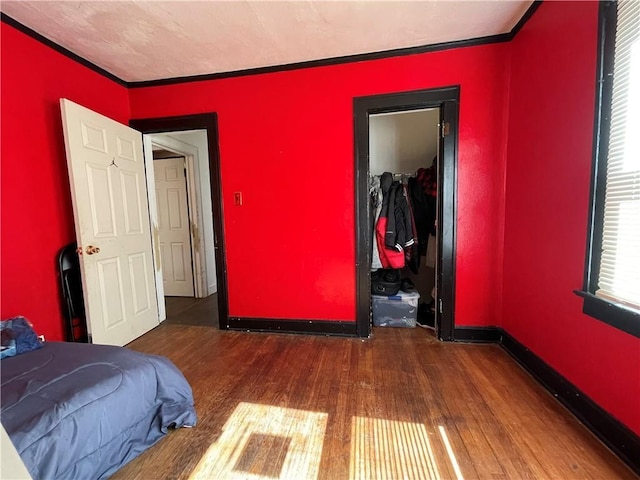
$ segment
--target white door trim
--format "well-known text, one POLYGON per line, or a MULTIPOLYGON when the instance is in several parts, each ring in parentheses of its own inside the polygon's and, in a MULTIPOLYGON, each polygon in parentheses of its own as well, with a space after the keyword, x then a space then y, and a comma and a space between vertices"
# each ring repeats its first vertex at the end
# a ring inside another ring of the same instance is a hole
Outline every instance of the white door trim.
POLYGON ((152 242, 154 270, 159 321, 161 322, 166 320, 166 309, 164 297, 164 288, 162 270, 162 265, 160 257, 160 250, 158 234, 159 233, 158 222, 158 212, 155 185, 155 175, 153 167, 153 158, 151 137, 148 135, 142 135, 145 167, 145 171, 151 230, 151 238, 152 242))
MULTIPOLYGON (((194 289, 196 298, 202 298, 208 296, 206 262, 204 244, 202 232, 203 219, 201 197, 198 179, 200 174, 199 170, 198 149, 191 145, 169 136, 169 132, 159 134, 143 134, 144 139, 149 138, 149 143, 165 149, 185 158, 187 174, 187 194, 189 205, 190 228, 193 272, 194 272, 194 289)), ((157 223, 157 204, 155 200, 155 183, 154 185, 154 208, 157 223)), ((153 170, 153 164, 146 165, 147 171, 153 170)), ((162 282, 161 270, 158 281, 156 277, 156 282, 162 282)), ((145 153, 145 162, 153 162, 152 153, 151 160, 147 160, 145 153)))
POLYGON ((188 146, 196 152, 185 156, 187 188, 187 196, 189 204, 189 209, 192 257, 194 277, 195 298, 202 298, 207 296, 207 277, 205 251, 202 225, 203 225, 201 197, 199 186, 198 149, 188 146))

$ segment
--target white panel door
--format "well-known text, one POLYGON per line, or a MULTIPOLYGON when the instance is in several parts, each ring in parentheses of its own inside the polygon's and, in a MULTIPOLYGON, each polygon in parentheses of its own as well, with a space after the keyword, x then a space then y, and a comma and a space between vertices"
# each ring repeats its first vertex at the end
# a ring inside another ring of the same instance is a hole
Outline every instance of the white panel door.
POLYGON ((184 157, 154 160, 154 169, 158 215, 159 242, 162 265, 164 292, 166 296, 179 296, 194 297, 194 290, 190 235, 190 226, 184 157))
POLYGON ((62 116, 78 246, 81 250, 80 260, 88 328, 94 343, 123 346, 159 324, 156 297, 141 133, 65 99, 61 99, 62 116))

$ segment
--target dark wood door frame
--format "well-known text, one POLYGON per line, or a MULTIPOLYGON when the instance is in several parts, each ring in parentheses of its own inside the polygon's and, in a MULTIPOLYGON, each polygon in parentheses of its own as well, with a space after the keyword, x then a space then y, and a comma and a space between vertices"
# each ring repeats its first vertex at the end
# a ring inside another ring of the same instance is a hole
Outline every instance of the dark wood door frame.
POLYGON ((185 116, 163 117, 158 118, 132 119, 129 123, 131 127, 145 134, 190 130, 206 130, 208 146, 210 179, 212 203, 213 224, 215 239, 215 255, 218 298, 219 329, 228 329, 228 304, 226 254, 223 221, 223 207, 221 191, 219 144, 217 114, 213 112, 185 116))
POLYGON ((356 261, 356 328, 358 337, 368 337, 371 332, 370 312, 371 280, 370 270, 372 242, 369 225, 370 219, 369 184, 369 118, 370 114, 407 111, 429 108, 440 108, 441 137, 438 159, 438 223, 437 227, 438 297, 436 328, 438 339, 446 341, 454 341, 455 311, 455 247, 457 180, 457 157, 460 86, 440 88, 354 98, 355 144, 355 193, 356 261))

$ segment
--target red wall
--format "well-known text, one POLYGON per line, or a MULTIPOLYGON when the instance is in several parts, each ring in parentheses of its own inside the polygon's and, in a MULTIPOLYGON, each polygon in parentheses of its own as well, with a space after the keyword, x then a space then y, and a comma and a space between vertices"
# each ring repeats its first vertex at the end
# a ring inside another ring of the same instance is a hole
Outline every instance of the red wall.
POLYGON ((229 310, 231 316, 297 319, 355 320, 354 171, 353 97, 461 84, 458 202, 456 316, 458 325, 496 325, 499 321, 502 259, 504 176, 508 67, 508 44, 495 44, 426 54, 277 73, 130 90, 131 112, 134 119, 215 111, 219 116, 221 167, 228 270, 229 310), (243 206, 233 206, 233 192, 243 192, 243 206))
POLYGON ((582 300, 571 292, 582 287, 586 243, 593 133, 598 17, 598 2, 544 2, 512 43, 512 72, 509 116, 505 234, 503 326, 511 334, 543 359, 600 405, 640 435, 640 340, 581 313, 582 300))
POLYGON ((65 97, 122 122, 127 122, 129 117, 128 93, 126 89, 32 39, 4 23, 0 23, 2 81, 0 114, 2 119, 1 140, 1 287, 0 314, 2 318, 22 314, 32 321, 37 331, 46 335, 48 340, 62 340, 63 326, 55 256, 61 248, 75 239, 73 220, 60 113, 59 98, 65 97))
POLYGON ((63 338, 55 260, 58 250, 74 238, 58 99, 64 96, 117 120, 217 111, 219 119, 230 311, 232 316, 348 320, 355 319, 355 265, 353 194, 353 97, 461 84, 458 197, 456 315, 457 325, 500 325, 634 431, 640 434, 640 341, 581 313, 581 301, 571 290, 582 287, 592 141, 597 22, 597 2, 544 2, 513 42, 335 66, 128 91, 1 23, 2 106, 1 317, 22 314, 32 319, 37 329, 52 339, 63 338), (243 207, 231 205, 235 191, 243 191, 243 207))

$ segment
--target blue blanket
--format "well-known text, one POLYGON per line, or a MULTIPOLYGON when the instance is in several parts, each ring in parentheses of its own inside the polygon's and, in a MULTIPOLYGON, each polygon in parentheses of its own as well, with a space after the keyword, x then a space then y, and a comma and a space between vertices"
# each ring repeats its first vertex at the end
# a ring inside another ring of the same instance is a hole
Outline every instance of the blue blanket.
POLYGON ((48 342, 41 349, 4 359, 0 365, 1 383, 0 415, 2 423, 29 471, 34 479, 90 479, 107 477, 159 440, 170 427, 195 426, 196 419, 191 388, 179 370, 166 358, 132 351, 125 348, 86 344, 48 342))

